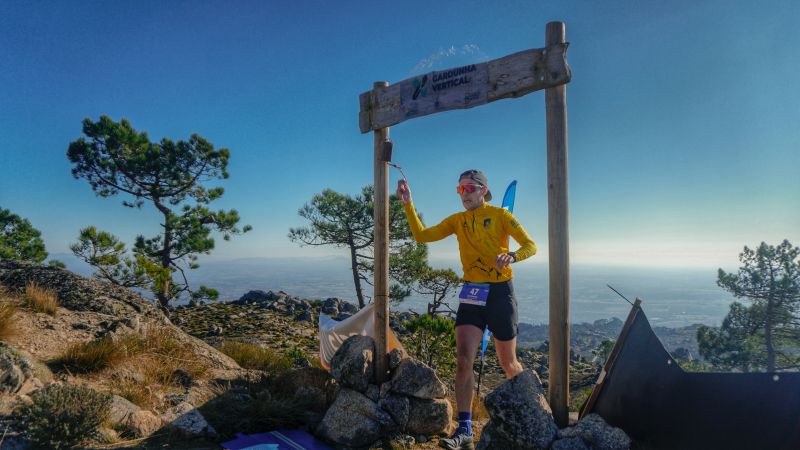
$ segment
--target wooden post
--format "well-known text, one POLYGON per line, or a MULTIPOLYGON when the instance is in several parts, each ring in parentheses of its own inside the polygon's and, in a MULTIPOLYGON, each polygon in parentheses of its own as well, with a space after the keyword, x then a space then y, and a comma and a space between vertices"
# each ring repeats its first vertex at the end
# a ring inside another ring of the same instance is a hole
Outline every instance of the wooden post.
MULTIPOLYGON (((374 131, 374 294, 375 307, 374 312, 374 334, 376 346, 375 359, 375 377, 378 384, 386 380, 388 373, 388 346, 387 339, 389 328, 389 301, 388 297, 389 251, 389 202, 388 165, 384 155, 384 143, 389 137, 389 126, 374 131)), ((390 83, 383 81, 374 83, 374 88, 387 87, 390 83)))
POLYGON ((550 261, 551 401, 557 419, 563 415, 560 425, 566 425, 567 415, 569 343, 568 316, 569 281, 568 264, 566 164, 567 133, 564 85, 572 79, 571 71, 566 60, 567 47, 563 22, 554 22, 547 25, 546 48, 525 50, 493 60, 415 76, 390 85, 386 82, 375 82, 371 90, 360 94, 359 129, 363 134, 374 130, 374 184, 375 188, 374 239, 374 281, 376 360, 375 368, 377 381, 386 379, 388 364, 388 247, 389 241, 388 206, 388 161, 391 150, 390 145, 383 146, 389 136, 389 127, 407 120, 449 110, 470 108, 507 98, 515 98, 546 88, 548 160, 550 261))
MULTIPOLYGON (((556 424, 560 427, 568 426, 570 340, 569 325, 569 264, 568 219, 567 158, 567 129, 566 86, 562 84, 545 90, 547 137, 548 195, 549 281, 549 401, 556 424)), ((561 22, 549 22, 546 27, 546 47, 565 42, 565 24, 561 22)))

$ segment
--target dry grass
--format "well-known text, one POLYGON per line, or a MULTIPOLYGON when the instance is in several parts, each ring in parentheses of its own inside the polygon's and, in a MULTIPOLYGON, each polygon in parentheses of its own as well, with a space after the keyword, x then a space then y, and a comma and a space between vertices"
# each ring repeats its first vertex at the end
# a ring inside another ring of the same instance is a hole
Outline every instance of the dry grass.
MULTIPOLYGON (((489 419, 489 415, 484 403, 483 399, 474 395, 472 405, 472 421, 484 421, 489 419)), ((455 399, 452 404, 455 405, 455 399)), ((457 410, 453 412, 457 414, 457 410)))
POLYGON ((112 386, 112 390, 119 395, 142 407, 153 407, 154 391, 168 391, 181 384, 203 375, 210 367, 189 349, 185 347, 164 327, 152 326, 144 329, 141 334, 132 333, 115 340, 108 337, 89 342, 72 345, 61 355, 52 362, 55 366, 79 373, 93 373, 116 368, 123 365, 137 375, 132 379, 117 380, 112 386))
POLYGON ((17 311, 17 305, 11 300, 5 297, 1 291, 0 294, 0 340, 7 341, 16 334, 17 330, 13 318, 17 311))
POLYGON ((188 348, 181 344, 166 328, 152 326, 145 329, 141 336, 141 351, 140 355, 151 363, 145 364, 143 374, 146 378, 162 382, 164 384, 175 384, 175 371, 181 369, 193 377, 201 377, 209 368, 208 364, 202 360, 188 348))
POLYGON ((184 383, 203 375, 210 367, 189 349, 183 346, 167 329, 157 326, 145 327, 142 333, 132 333, 114 340, 108 337, 89 342, 72 345, 61 355, 52 362, 55 366, 79 373, 93 373, 124 366, 136 375, 130 379, 115 380, 111 387, 114 393, 142 407, 154 407, 155 391, 169 391, 184 383))
POLYGON ((227 340, 220 345, 219 350, 233 359, 243 368, 261 370, 271 374, 280 375, 290 370, 293 364, 291 358, 281 354, 271 349, 254 344, 239 341, 227 340))
POLYGON ((46 288, 39 287, 36 283, 31 281, 26 284, 25 291, 23 298, 26 305, 27 306, 36 312, 46 313, 52 316, 55 316, 59 305, 58 297, 54 290, 46 288))
POLYGON ((96 372, 115 365, 125 359, 125 353, 123 348, 109 338, 103 338, 98 340, 82 343, 75 344, 68 347, 63 354, 53 361, 55 364, 73 372, 84 373, 96 372))
POLYGON ((129 334, 118 341, 118 346, 124 349, 126 366, 138 374, 141 381, 125 380, 118 383, 114 386, 115 393, 142 407, 148 408, 154 406, 154 390, 162 391, 171 389, 181 384, 187 375, 192 379, 203 376, 210 367, 189 349, 181 345, 179 341, 165 328, 156 326, 145 327, 141 334, 129 334))
POLYGON ((121 397, 135 404, 140 407, 149 409, 154 405, 152 389, 146 385, 132 380, 123 380, 115 384, 114 392, 121 397))

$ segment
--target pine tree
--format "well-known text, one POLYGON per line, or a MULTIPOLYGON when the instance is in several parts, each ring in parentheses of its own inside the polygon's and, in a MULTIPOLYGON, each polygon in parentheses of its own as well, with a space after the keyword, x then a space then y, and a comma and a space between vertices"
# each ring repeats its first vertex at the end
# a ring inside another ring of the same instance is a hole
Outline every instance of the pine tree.
POLYGON ((737 273, 727 273, 720 268, 718 272, 718 285, 738 298, 743 298, 751 302, 750 307, 735 302, 719 331, 704 326, 697 330, 701 353, 704 357, 720 364, 739 368, 745 370, 765 368, 769 372, 799 367, 800 359, 797 349, 800 342, 800 248, 792 246, 787 239, 777 246, 772 246, 762 242, 756 250, 745 247, 739 258, 743 264, 737 273))
MULTIPOLYGON (((360 195, 352 196, 325 189, 322 193, 313 195, 311 202, 305 205, 298 211, 299 215, 309 221, 308 227, 290 228, 288 237, 291 241, 306 245, 318 246, 327 245, 348 249, 350 258, 352 275, 359 306, 363 308, 366 304, 363 283, 372 284, 373 265, 374 191, 373 186, 365 186, 360 195)), ((411 286, 427 267, 427 245, 415 242, 408 226, 399 198, 391 195, 389 207, 389 233, 390 237, 389 276, 395 283, 390 286, 390 299, 396 303, 410 295, 411 286)))
POLYGON ((96 123, 87 118, 83 123, 83 136, 70 144, 67 155, 73 165, 72 174, 76 179, 85 178, 98 196, 110 197, 120 194, 128 196, 122 203, 124 207, 139 209, 147 203, 163 216, 160 234, 149 238, 138 235, 133 251, 143 264, 150 265, 148 272, 152 290, 163 308, 183 293, 188 293, 194 298, 216 298, 217 292, 202 285, 198 290, 191 290, 184 270, 197 268, 198 254, 210 254, 215 244, 211 231, 222 233, 224 239, 249 231, 251 226, 236 227, 240 219, 236 209, 213 211, 207 206, 225 193, 222 187, 207 188, 206 184, 213 180, 228 179, 227 165, 231 153, 225 148, 216 148, 201 136, 194 134, 187 140, 173 141, 165 138, 152 143, 146 133, 136 131, 126 119, 116 122, 104 115, 96 123))

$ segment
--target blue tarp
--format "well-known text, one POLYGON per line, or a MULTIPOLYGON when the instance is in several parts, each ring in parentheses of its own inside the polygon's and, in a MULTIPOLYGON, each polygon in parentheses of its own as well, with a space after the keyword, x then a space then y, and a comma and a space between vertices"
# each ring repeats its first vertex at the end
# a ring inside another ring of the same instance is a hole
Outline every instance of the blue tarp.
POLYGON ((264 433, 249 435, 237 433, 237 438, 222 444, 223 448, 230 450, 333 450, 332 448, 317 439, 312 435, 304 431, 279 429, 279 430, 264 433))

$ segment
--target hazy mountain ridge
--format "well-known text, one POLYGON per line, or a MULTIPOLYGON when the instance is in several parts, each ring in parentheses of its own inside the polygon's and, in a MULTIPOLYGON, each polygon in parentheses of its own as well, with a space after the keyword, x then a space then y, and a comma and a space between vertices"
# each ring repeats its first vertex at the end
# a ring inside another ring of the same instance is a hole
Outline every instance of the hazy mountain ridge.
MULTIPOLYGON (((597 349, 604 340, 617 340, 624 324, 623 320, 615 317, 609 319, 600 319, 590 323, 573 323, 570 327, 570 341, 572 351, 589 358, 592 350, 597 349)), ((694 359, 699 358, 698 346, 696 338, 697 330, 703 324, 695 324, 676 328, 666 327, 653 327, 654 332, 670 354, 681 348, 688 349, 694 359)), ((549 327, 545 324, 533 325, 525 323, 520 323, 518 342, 519 347, 529 347, 538 348, 549 339, 549 327)))

